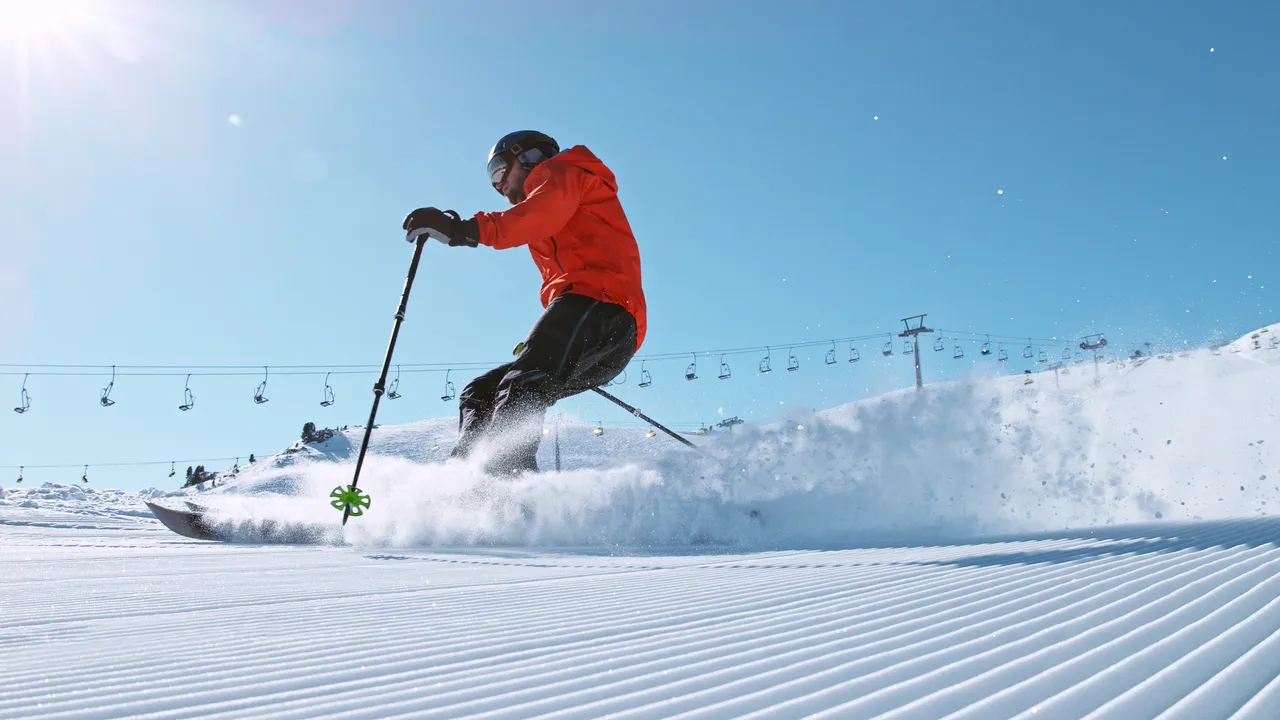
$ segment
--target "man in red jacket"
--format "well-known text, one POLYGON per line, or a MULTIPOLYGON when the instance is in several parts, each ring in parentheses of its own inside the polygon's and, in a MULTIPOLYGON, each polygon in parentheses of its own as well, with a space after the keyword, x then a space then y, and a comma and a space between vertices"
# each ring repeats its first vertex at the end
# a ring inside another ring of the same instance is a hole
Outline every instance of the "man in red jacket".
POLYGON ((502 138, 489 153, 488 170, 492 186, 514 206, 505 212, 478 213, 465 221, 455 212, 423 207, 408 214, 402 226, 410 243, 424 234, 450 246, 509 248, 526 245, 542 275, 541 300, 545 310, 518 350, 516 359, 474 379, 460 395, 460 439, 452 455, 465 458, 481 440, 503 436, 486 467, 493 472, 537 471, 536 456, 546 409, 561 399, 606 383, 622 372, 643 341, 647 327, 638 246, 617 196, 617 184, 612 172, 583 145, 562 151, 551 137, 536 131, 517 131, 502 138))

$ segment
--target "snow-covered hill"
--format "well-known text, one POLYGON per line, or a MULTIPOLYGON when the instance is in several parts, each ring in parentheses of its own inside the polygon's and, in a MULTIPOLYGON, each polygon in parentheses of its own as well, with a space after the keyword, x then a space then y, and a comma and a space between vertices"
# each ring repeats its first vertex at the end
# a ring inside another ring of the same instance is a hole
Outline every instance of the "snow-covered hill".
MULTIPOLYGON (((913 541, 1158 520, 1258 517, 1278 508, 1280 469, 1280 352, 1276 328, 1266 328, 1219 348, 1078 364, 1027 376, 990 376, 899 392, 773 423, 691 437, 702 452, 692 452, 645 427, 608 428, 597 436, 594 425, 549 423, 539 459, 543 468, 553 468, 557 433, 563 470, 500 483, 485 479, 475 463, 444 462, 457 435, 454 421, 440 420, 377 428, 361 482, 375 500, 370 512, 347 527, 346 540, 359 543, 448 546, 482 544, 546 546, 731 544, 760 547, 811 547, 890 539, 913 541)), ((352 428, 323 443, 295 446, 285 453, 260 460, 214 490, 201 493, 201 502, 236 518, 333 522, 328 491, 349 481, 362 429, 352 428)))

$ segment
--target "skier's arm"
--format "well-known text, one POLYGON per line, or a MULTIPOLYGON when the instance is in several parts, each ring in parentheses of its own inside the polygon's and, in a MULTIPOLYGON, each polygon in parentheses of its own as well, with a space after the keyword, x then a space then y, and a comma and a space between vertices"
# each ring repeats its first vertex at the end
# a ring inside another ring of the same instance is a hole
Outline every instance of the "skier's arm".
POLYGON ((565 226, 579 206, 587 173, 576 167, 565 165, 549 166, 542 181, 528 193, 526 199, 506 211, 490 213, 477 213, 476 218, 479 228, 479 243, 497 249, 506 249, 520 246, 556 234, 565 226))

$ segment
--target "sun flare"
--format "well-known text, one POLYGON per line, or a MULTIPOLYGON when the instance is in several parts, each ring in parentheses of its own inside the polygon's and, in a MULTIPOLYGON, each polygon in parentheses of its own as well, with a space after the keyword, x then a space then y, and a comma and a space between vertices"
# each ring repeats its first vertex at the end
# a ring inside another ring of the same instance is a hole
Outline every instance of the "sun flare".
POLYGON ((91 20, 92 0, 0 0, 0 42, 8 40, 33 40, 52 35, 64 34, 74 26, 86 23, 91 20))

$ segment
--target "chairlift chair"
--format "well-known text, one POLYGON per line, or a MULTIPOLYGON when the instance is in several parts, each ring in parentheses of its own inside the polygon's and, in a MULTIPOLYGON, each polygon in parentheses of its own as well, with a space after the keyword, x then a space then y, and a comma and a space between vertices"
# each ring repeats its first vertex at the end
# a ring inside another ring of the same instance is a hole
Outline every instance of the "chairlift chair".
POLYGON ((398 399, 402 396, 398 391, 398 387, 400 379, 400 374, 401 370, 399 364, 396 367, 397 372, 396 376, 393 380, 388 389, 387 394, 388 399, 393 400, 398 399))
POLYGON ((1033 384, 1034 381, 1031 374, 1031 370, 1024 370, 1024 385, 1028 385, 1033 384))
POLYGON ((652 383, 651 374, 645 369, 644 364, 645 361, 642 361, 641 376, 640 382, 637 384, 642 388, 649 387, 652 383))
POLYGON ((915 347, 913 342, 909 339, 905 339, 903 347, 903 355, 910 355, 914 354, 915 347))
POLYGON ((23 414, 30 409, 30 397, 26 389, 26 384, 29 374, 25 374, 21 391, 21 404, 13 409, 17 414, 23 414))
POLYGON ((449 380, 451 371, 447 369, 446 372, 445 387, 443 395, 441 396, 441 400, 446 402, 454 400, 456 396, 455 385, 449 380))
POLYGON ((856 348, 851 345, 850 348, 848 363, 857 363, 860 359, 860 354, 857 348, 856 348))
POLYGON ((646 434, 646 438, 652 438, 656 437, 656 431, 651 425, 650 428, 646 434))
POLYGON ((19 473, 15 481, 20 485, 23 481, 23 474, 24 466, 20 466, 19 473))
POLYGON ((335 394, 329 383, 330 373, 326 373, 324 391, 324 400, 319 404, 323 407, 328 407, 333 405, 335 400, 335 394))
POLYGON ((957 343, 954 348, 953 357, 955 359, 961 359, 964 357, 964 353, 963 349, 961 345, 957 343))
POLYGON ((693 357, 693 362, 687 367, 685 375, 686 379, 691 381, 697 379, 696 370, 696 353, 693 357))
POLYGON ((830 348, 826 353, 824 361, 826 365, 833 365, 837 363, 835 345, 833 341, 831 349, 830 348))
POLYGON ((1038 363, 1047 363, 1048 359, 1047 352, 1042 349, 1039 353, 1037 360, 1038 363))
POLYGON ((1029 343, 1024 349, 1023 353, 1023 357, 1029 359, 1035 356, 1033 345, 1029 343))
POLYGON ((696 435, 702 436, 707 434, 708 430, 704 422, 696 432, 696 435))
POLYGON ((883 347, 882 354, 886 357, 892 356, 893 352, 892 341, 887 341, 883 347))
POLYGON ((189 381, 192 374, 188 374, 184 388, 184 403, 177 408, 182 411, 188 411, 192 409, 194 404, 194 396, 189 387, 189 381))
POLYGON ((987 356, 991 354, 991 348, 988 336, 986 341, 982 345, 979 353, 983 356, 987 356))
POLYGON ((87 477, 87 465, 85 465, 82 474, 81 478, 82 482, 88 483, 89 481, 87 477))
POLYGON ((762 375, 771 372, 771 352, 767 347, 766 356, 759 362, 759 371, 762 375))
POLYGON ((113 388, 116 371, 114 364, 112 367, 112 375, 111 380, 108 385, 102 391, 100 399, 100 405, 104 407, 109 407, 115 404, 115 401, 110 398, 110 394, 113 388))
POLYGON ((940 335, 935 341, 933 347, 934 351, 942 351, 944 348, 944 339, 940 335))
POLYGON ((1002 362, 1007 361, 1009 358, 1008 352, 1001 347, 999 347, 998 350, 997 361, 1002 362))
POLYGON ((168 477, 173 477, 176 473, 176 469, 175 462, 171 462, 171 469, 169 475, 168 473, 168 477))
POLYGON ((605 433, 601 423, 597 425, 597 427, 593 430, 593 434, 597 436, 601 436, 605 433))
POLYGON ((1062 360, 1066 361, 1071 359, 1071 352, 1069 348, 1063 350, 1062 356, 1062 360))
POLYGON ((798 358, 794 355, 793 348, 789 352, 788 366, 787 371, 795 371, 799 369, 799 362, 798 358))
POLYGON ((269 399, 264 395, 269 375, 269 369, 264 365, 264 379, 257 387, 254 397, 254 402, 257 404, 262 404, 268 402, 269 399))
POLYGON ((231 470, 232 475, 238 475, 239 469, 238 462, 238 458, 236 458, 232 469, 231 470))
POLYGON ((731 376, 731 371, 729 366, 724 360, 724 355, 722 355, 720 367, 719 379, 729 379, 731 376))

